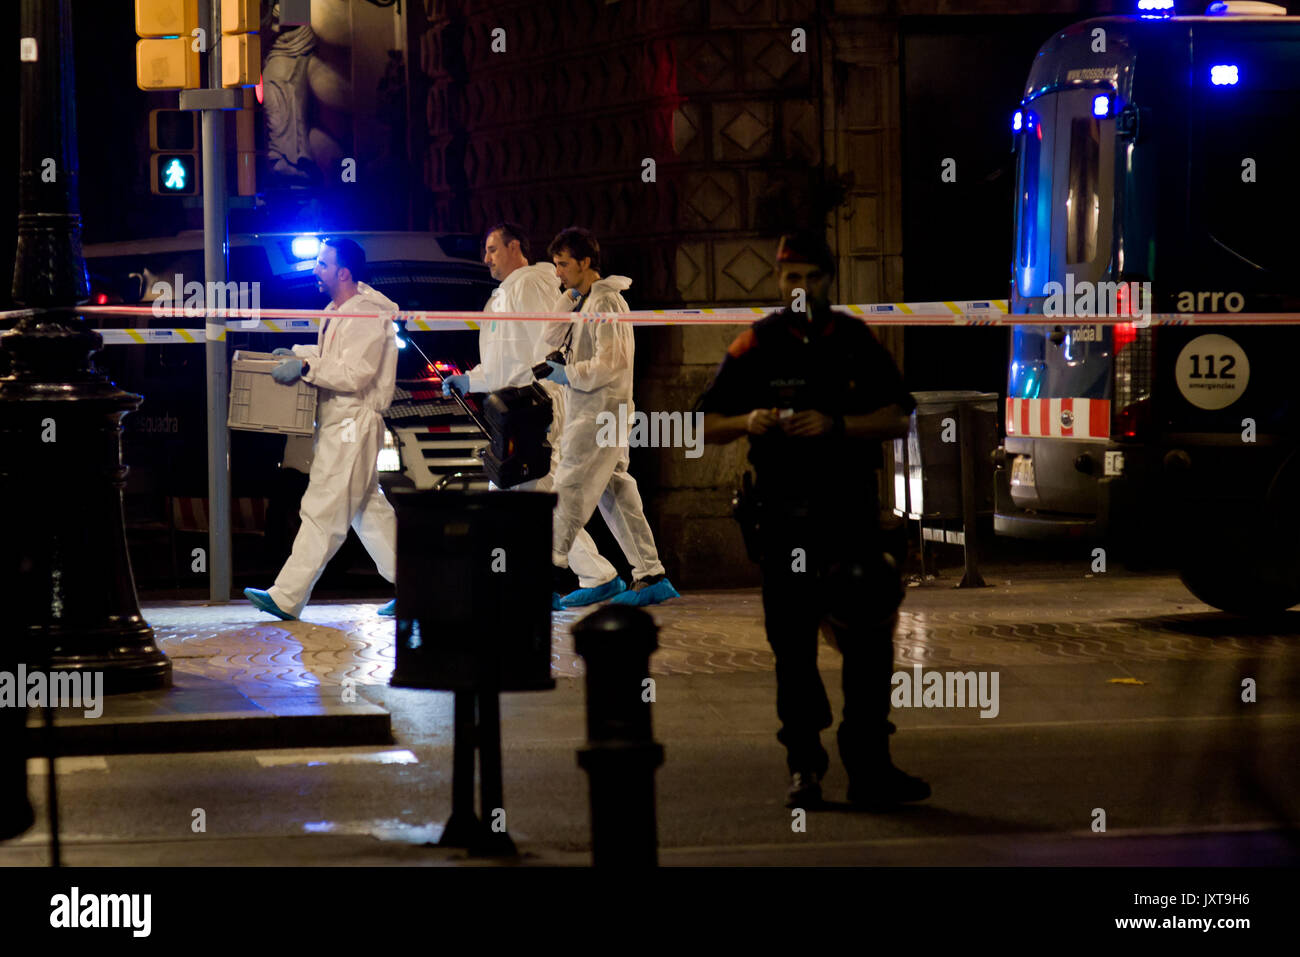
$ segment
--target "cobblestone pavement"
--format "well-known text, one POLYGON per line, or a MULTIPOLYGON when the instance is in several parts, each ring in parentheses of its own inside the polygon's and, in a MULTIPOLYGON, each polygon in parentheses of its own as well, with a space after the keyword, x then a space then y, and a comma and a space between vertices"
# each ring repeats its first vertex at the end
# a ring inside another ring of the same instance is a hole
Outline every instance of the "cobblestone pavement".
MULTIPOLYGON (((1111 576, 1019 582, 987 575, 991 588, 955 589, 951 581, 934 581, 908 589, 895 638, 895 655, 899 664, 1007 666, 1022 664, 1064 665, 1122 660, 1209 660, 1286 657, 1299 652, 1300 612, 1261 625, 1221 614, 1193 599, 1173 576, 1111 576)), ((342 684, 349 677, 361 684, 387 684, 394 661, 394 623, 375 614, 378 603, 325 603, 310 605, 302 622, 271 622, 242 601, 223 605, 190 602, 145 605, 145 612, 162 648, 178 671, 230 681, 252 692, 342 684)), ((651 611, 660 627, 660 649, 650 660, 655 675, 698 675, 772 671, 773 659, 762 630, 760 597, 757 590, 688 593, 651 611)), ((573 649, 570 627, 591 609, 553 614, 552 668, 556 678, 581 677, 584 665, 573 649)), ((821 667, 836 669, 839 656, 823 644, 821 667)))

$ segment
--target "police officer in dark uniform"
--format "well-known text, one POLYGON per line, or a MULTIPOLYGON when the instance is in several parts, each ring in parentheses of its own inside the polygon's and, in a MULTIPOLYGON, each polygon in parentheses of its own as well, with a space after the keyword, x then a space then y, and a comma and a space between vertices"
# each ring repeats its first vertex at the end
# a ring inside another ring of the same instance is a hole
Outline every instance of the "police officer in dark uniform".
POLYGON ((928 784, 893 767, 889 753, 893 634, 903 590, 896 562, 887 554, 880 528, 877 483, 882 441, 905 436, 913 402, 892 359, 864 323, 828 307, 835 262, 823 239, 814 235, 784 236, 777 251, 777 280, 787 308, 756 322, 733 342, 697 407, 704 415, 704 441, 723 445, 747 435, 757 482, 737 508, 751 556, 761 564, 766 635, 776 657, 777 710, 791 778, 787 806, 808 808, 819 804, 829 758, 819 734, 834 722, 817 664, 819 626, 828 625, 843 657, 844 712, 836 740, 849 778, 848 801, 863 808, 881 810, 931 795, 928 784))

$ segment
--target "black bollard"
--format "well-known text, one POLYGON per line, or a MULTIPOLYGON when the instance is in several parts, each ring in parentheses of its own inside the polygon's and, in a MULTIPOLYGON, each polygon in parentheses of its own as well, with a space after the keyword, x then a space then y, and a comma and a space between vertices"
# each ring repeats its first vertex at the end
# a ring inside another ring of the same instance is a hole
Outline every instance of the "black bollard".
POLYGON ((654 782, 655 769, 663 763, 665 749, 653 740, 650 703, 646 691, 649 655, 657 648, 657 627, 649 613, 634 607, 609 605, 580 620, 573 628, 575 650, 586 662, 586 681, 588 746, 578 751, 578 765, 589 774, 593 863, 597 866, 650 867, 657 866, 657 833, 654 782))

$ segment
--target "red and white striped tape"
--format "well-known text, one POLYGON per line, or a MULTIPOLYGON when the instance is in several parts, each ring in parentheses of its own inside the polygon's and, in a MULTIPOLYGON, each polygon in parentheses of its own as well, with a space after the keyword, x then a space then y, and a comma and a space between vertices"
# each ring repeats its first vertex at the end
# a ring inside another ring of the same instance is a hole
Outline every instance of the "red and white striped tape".
MULTIPOLYGON (((478 330, 486 317, 496 321, 558 321, 615 322, 644 326, 749 324, 780 309, 775 307, 642 310, 623 313, 486 313, 479 311, 398 311, 381 317, 316 310, 261 308, 254 312, 236 309, 198 309, 186 319, 207 318, 205 326, 97 329, 105 345, 178 345, 225 341, 229 332, 249 332, 315 335, 321 318, 381 318, 402 323, 408 332, 478 330)), ((1088 317, 1009 314, 1006 299, 946 302, 839 305, 832 307, 871 326, 1002 326, 1111 325, 1133 323, 1131 316, 1088 317)), ((1155 326, 1300 326, 1299 313, 1150 313, 1144 324, 1155 326)), ((155 315, 151 305, 74 306, 73 311, 85 315, 139 319, 169 318, 155 315)), ((26 309, 0 312, 0 322, 14 320, 60 310, 26 309)), ((185 310, 178 310, 172 317, 180 319, 185 310)))
POLYGON ((1108 438, 1110 434, 1110 401, 1075 397, 1042 399, 1008 398, 1006 402, 1006 434, 1010 437, 1051 437, 1085 439, 1108 438))

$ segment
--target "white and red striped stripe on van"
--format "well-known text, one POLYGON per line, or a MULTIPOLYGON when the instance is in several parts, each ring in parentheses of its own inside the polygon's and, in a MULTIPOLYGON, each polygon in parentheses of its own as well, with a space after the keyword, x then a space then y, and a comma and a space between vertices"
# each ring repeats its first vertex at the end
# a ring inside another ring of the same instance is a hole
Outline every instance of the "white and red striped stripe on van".
POLYGON ((1018 437, 1052 437, 1085 439, 1108 438, 1110 433, 1110 400, 1065 397, 1046 399, 1007 398, 1006 403, 1006 435, 1018 437))

